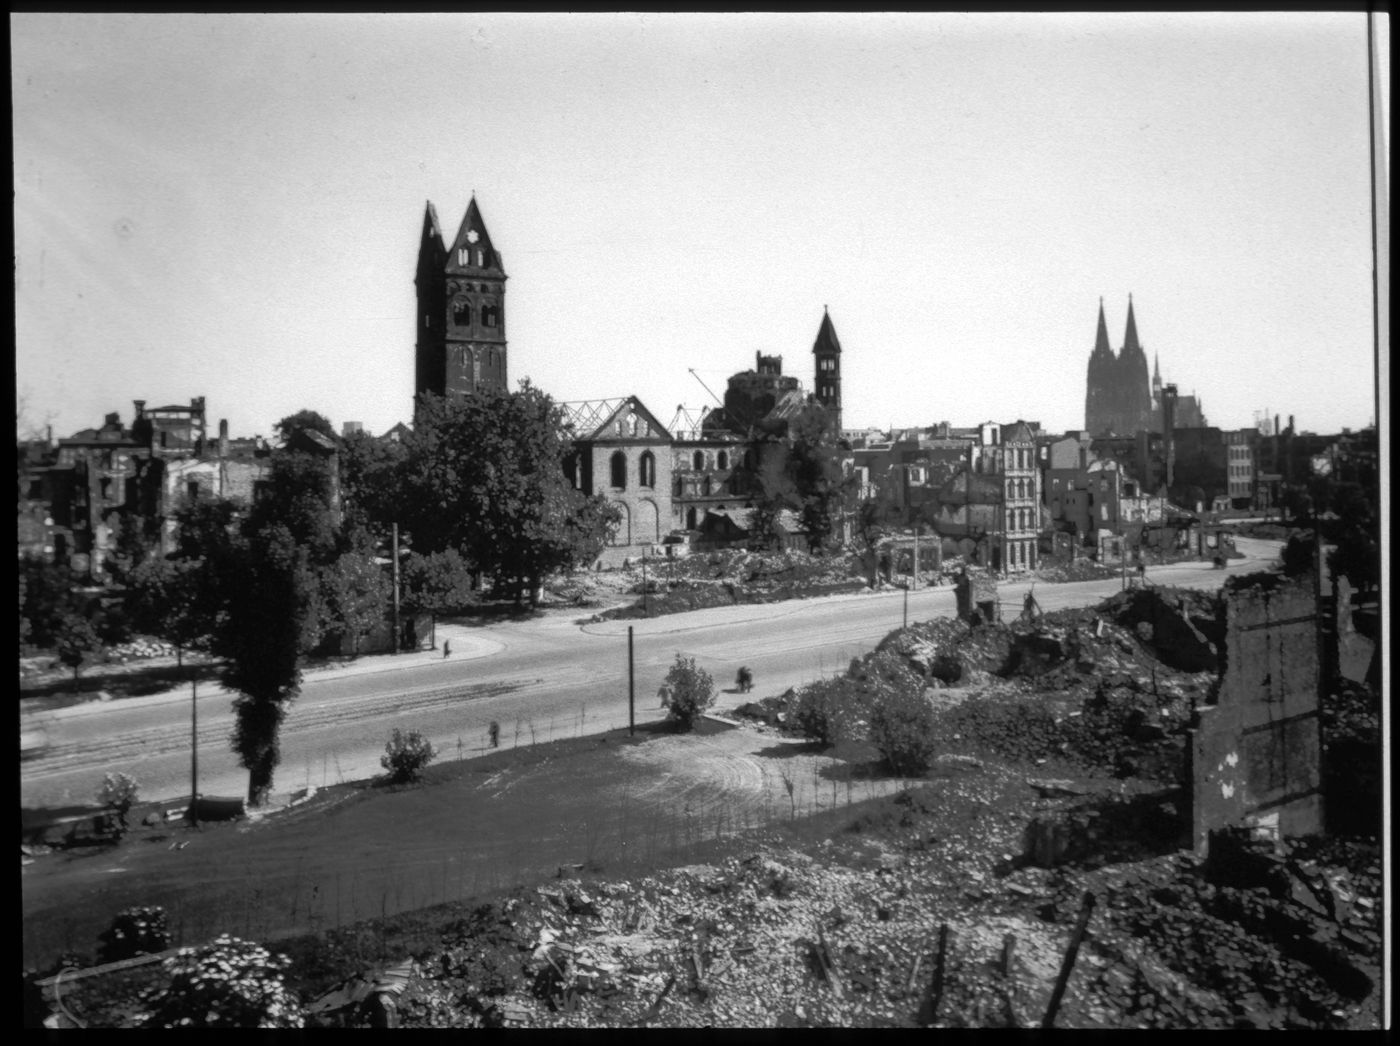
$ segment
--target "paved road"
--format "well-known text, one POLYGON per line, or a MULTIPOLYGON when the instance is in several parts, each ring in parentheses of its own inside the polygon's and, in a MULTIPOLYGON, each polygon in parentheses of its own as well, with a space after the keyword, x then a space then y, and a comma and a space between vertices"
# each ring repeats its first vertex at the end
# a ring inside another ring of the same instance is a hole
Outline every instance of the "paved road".
MULTIPOLYGON (((576 615, 556 611, 540 619, 475 628, 438 626, 454 647, 450 660, 432 652, 364 658, 355 664, 309 673, 284 725, 275 793, 378 774, 385 741, 394 727, 421 730, 448 758, 469 757, 483 750, 488 722, 499 721, 503 747, 627 725, 627 622, 579 625, 576 615)), ((676 652, 693 656, 727 692, 741 663, 754 669, 757 697, 838 672, 903 622, 905 594, 893 591, 759 606, 726 607, 633 622, 637 721, 659 718, 657 690, 676 652)), ((187 691, 78 706, 51 713, 46 726, 52 745, 43 757, 21 764, 21 802, 28 807, 90 802, 106 771, 131 772, 142 785, 142 798, 179 800, 189 794, 191 694, 187 691)), ((206 685, 198 696, 200 788, 206 794, 241 795, 247 778, 228 746, 231 694, 206 685)), ((1278 557, 1279 542, 1237 539, 1246 560, 1232 560, 1224 575, 1207 564, 1181 563, 1150 569, 1148 581, 1204 588, 1218 587, 1226 575, 1254 570, 1278 557)), ((1122 587, 1116 580, 1036 586, 1036 598, 1045 611, 1092 604, 1122 587)), ((910 621, 953 614, 953 589, 941 587, 908 594, 910 621)), ((1000 587, 1005 614, 1014 617, 1030 583, 1013 581, 1000 587)), ((720 694, 719 708, 731 707, 743 700, 734 692, 720 694)))

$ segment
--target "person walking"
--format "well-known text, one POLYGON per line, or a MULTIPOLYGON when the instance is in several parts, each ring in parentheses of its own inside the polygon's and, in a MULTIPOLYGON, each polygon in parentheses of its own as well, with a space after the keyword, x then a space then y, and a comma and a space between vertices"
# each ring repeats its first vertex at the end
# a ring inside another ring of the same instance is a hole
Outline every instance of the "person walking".
POLYGON ((450 641, 445 639, 443 647, 443 654, 444 660, 450 656, 450 641))

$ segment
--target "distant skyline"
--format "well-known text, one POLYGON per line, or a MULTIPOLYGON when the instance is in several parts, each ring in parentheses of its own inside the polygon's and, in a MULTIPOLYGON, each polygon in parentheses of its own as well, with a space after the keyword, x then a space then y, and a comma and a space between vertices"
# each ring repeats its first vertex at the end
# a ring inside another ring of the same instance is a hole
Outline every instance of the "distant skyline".
POLYGON ((560 401, 636 395, 660 418, 715 402, 689 370, 722 396, 726 377, 770 353, 812 390, 812 344, 827 306, 842 344, 843 404, 847 428, 1037 420, 1052 431, 1080 428, 1100 297, 1114 350, 1121 346, 1130 292, 1141 342, 1168 382, 1199 396, 1210 425, 1241 429, 1266 410, 1321 433, 1375 420, 1367 41, 1364 12, 1115 14, 292 14, 11 14, 15 208, 16 386, 29 420, 65 437, 115 411, 129 425, 135 398, 158 406, 206 396, 211 423, 227 417, 233 435, 271 435, 276 420, 305 407, 378 433, 412 417, 415 264, 424 203, 431 199, 450 240, 474 192, 509 277, 505 302, 511 388, 524 376, 560 401))

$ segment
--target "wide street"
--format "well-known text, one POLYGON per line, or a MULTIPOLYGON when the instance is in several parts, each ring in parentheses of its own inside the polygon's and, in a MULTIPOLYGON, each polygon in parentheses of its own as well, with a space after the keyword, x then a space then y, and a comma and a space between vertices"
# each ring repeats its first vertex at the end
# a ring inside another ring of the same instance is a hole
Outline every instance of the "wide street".
MULTIPOLYGON (((385 742, 394 728, 421 730, 440 750, 442 759, 469 757, 484 751, 488 723, 498 721, 503 748, 626 725, 628 718, 628 621, 580 625, 584 611, 555 610, 537 619, 479 627, 439 626, 439 637, 453 643, 450 659, 432 651, 361 658, 356 663, 308 672, 281 730, 282 759, 273 790, 280 797, 302 787, 375 776, 385 742)), ((765 605, 727 607, 632 622, 637 721, 659 718, 658 688, 677 652, 691 656, 715 678, 721 710, 745 700, 731 690, 740 664, 754 670, 756 698, 844 670, 850 659, 869 650, 904 620, 905 592, 889 591, 765 605)), ((91 803, 105 772, 124 771, 137 777, 143 799, 181 800, 189 795, 191 694, 185 691, 74 706, 44 716, 51 744, 44 756, 21 764, 21 803, 26 807, 91 803)), ((231 694, 206 684, 198 694, 199 786, 204 795, 243 795, 248 778, 230 748, 231 694)), ((1246 558, 1231 560, 1225 573, 1205 562, 1149 567, 1149 583, 1217 588, 1226 576, 1260 569, 1276 558, 1280 543, 1240 538, 1236 544, 1246 558)), ((1045 611, 1093 604, 1121 588, 1119 579, 1061 584, 1036 583, 1036 598, 1045 611)), ((953 589, 945 586, 908 593, 909 621, 954 613, 953 589)), ((1001 585, 1002 612, 1009 620, 1018 613, 1029 581, 1001 585)))

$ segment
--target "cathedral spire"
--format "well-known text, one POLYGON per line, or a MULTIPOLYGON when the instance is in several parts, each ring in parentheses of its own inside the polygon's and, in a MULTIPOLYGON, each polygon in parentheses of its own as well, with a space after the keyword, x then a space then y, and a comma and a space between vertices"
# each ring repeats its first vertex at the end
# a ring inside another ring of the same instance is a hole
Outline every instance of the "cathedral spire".
POLYGON ((1154 392, 1159 391, 1162 384, 1160 373, 1159 360, 1158 355, 1154 350, 1153 384, 1154 392))
POLYGON ((1132 298, 1130 293, 1129 298, 1126 329, 1123 349, 1125 353, 1130 351, 1135 352, 1140 352, 1141 348, 1138 337, 1133 310, 1132 298))
POLYGON ((1112 351, 1107 333, 1103 302, 1103 298, 1101 297, 1095 346, 1094 351, 1094 356, 1107 355, 1112 355, 1112 351))

